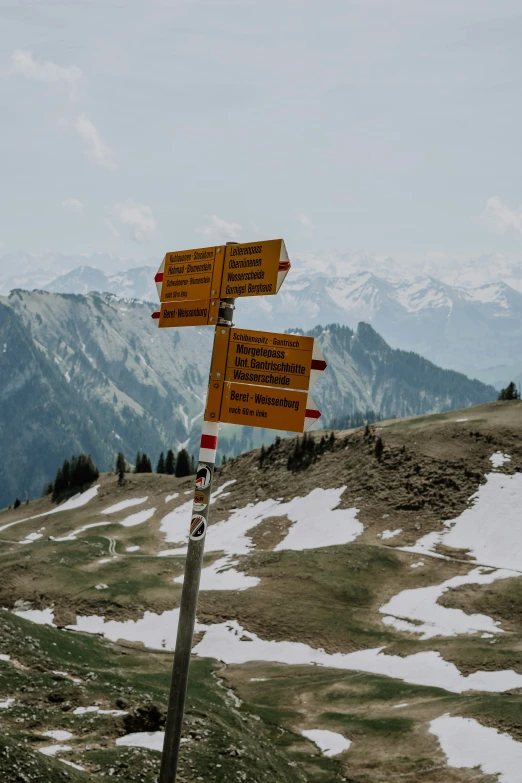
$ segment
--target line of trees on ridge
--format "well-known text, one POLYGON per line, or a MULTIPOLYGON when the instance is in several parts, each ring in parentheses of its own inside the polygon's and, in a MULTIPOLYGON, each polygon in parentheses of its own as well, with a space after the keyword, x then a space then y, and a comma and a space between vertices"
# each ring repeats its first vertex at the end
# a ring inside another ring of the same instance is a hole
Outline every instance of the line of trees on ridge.
MULTIPOLYGON (((188 451, 184 447, 175 455, 172 449, 169 449, 166 454, 162 451, 156 465, 155 473, 171 475, 181 478, 194 474, 196 470, 195 459, 193 455, 189 455, 188 451)), ((119 483, 123 483, 125 473, 133 472, 136 473, 152 473, 153 469, 151 460, 147 454, 138 452, 136 456, 134 468, 129 465, 126 460, 123 452, 119 452, 117 456, 116 465, 116 472, 118 473, 119 483)))

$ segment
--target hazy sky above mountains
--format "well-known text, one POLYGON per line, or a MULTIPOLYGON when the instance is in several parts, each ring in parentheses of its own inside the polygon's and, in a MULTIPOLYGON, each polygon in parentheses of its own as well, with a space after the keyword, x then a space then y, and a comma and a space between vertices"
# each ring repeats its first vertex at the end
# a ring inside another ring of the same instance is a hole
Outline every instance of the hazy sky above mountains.
MULTIPOLYGON (((284 236, 291 255, 334 250, 350 253, 360 250, 409 262, 448 265, 489 253, 522 262, 522 157, 520 150, 522 59, 522 9, 518 0, 260 0, 3 0, 0 4, 0 103, 1 121, 0 256, 14 251, 111 254, 146 259, 172 250, 218 242, 284 236)), ((3 259, 0 272, 14 274, 16 263, 3 259)))

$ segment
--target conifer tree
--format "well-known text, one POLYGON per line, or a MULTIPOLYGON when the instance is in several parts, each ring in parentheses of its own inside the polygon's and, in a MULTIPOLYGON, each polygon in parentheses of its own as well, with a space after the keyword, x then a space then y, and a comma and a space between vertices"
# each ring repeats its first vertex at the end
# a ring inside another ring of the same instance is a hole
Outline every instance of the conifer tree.
POLYGON ((192 453, 190 459, 190 475, 192 475, 196 473, 196 462, 195 457, 192 453))
POLYGON ((64 488, 66 489, 70 487, 71 481, 70 469, 71 467, 70 463, 66 458, 63 463, 62 469, 63 479, 64 488))
POLYGON ((189 455, 186 449, 181 449, 178 453, 176 462, 176 466, 175 475, 180 478, 190 475, 190 460, 189 455))
POLYGON ((142 458, 141 453, 138 451, 136 455, 135 466, 134 471, 135 473, 139 473, 141 472, 141 468, 142 458))
POLYGON ((157 463, 156 472, 159 474, 163 474, 166 472, 165 467, 165 461, 164 454, 162 451, 161 453, 157 463))
POLYGON ((166 474, 171 475, 175 475, 175 458, 172 449, 168 449, 165 465, 165 470, 166 474))
POLYGON ((53 491, 52 498, 55 502, 58 498, 67 488, 64 484, 63 476, 63 472, 61 466, 57 470, 53 487, 53 491))
POLYGON ((17 509, 21 504, 21 502, 19 498, 16 498, 14 504, 14 509, 17 509))
POLYGON ((512 380, 506 388, 502 389, 498 396, 498 400, 503 400, 503 401, 520 399, 519 393, 515 384, 512 380))
POLYGON ((139 472, 146 473, 152 473, 152 466, 150 458, 148 457, 146 453, 143 453, 142 457, 141 466, 141 471, 139 472))
POLYGON ((375 444, 375 453, 376 459, 380 461, 384 450, 384 443, 381 437, 379 436, 376 441, 375 444))
POLYGON ((118 484, 121 485, 124 483, 125 467, 126 469, 124 453, 120 451, 117 456, 116 465, 116 470, 118 474, 118 484))

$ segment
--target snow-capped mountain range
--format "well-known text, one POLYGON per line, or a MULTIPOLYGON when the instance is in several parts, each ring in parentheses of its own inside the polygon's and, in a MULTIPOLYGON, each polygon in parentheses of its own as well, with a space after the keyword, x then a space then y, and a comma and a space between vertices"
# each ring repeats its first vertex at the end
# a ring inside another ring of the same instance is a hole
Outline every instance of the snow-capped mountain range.
MULTIPOLYGON (((255 297, 237 302, 236 323, 246 323, 253 328, 279 330, 296 327, 306 330, 333 322, 355 328, 360 321, 370 323, 394 347, 415 351, 441 366, 461 371, 499 386, 512 379, 520 380, 522 376, 522 269, 498 259, 487 258, 473 276, 471 268, 459 269, 460 278, 476 282, 462 286, 444 282, 432 275, 406 280, 392 259, 377 259, 363 254, 347 257, 338 254, 330 259, 318 259, 312 255, 296 263, 277 297, 255 297), (495 279, 490 283, 495 265, 510 281, 495 279), (348 271, 342 275, 332 273, 341 267, 348 271)), ((16 276, 1 275, 4 259, 0 259, 0 293, 5 294, 13 288, 40 288, 55 293, 85 294, 91 291, 108 292, 123 297, 157 303, 154 275, 157 269, 156 261, 139 267, 133 261, 102 256, 89 257, 47 256, 35 259, 27 272, 27 256, 21 256, 17 265, 20 271, 16 276), (65 269, 69 265, 69 270, 53 276, 54 272, 65 269)), ((452 276, 442 262, 437 261, 437 271, 452 276)))

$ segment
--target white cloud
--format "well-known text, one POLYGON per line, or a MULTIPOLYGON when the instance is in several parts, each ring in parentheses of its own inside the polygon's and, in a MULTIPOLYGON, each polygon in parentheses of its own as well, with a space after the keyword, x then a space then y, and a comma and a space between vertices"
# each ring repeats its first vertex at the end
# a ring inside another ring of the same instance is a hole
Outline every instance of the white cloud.
POLYGON ((150 240, 157 230, 157 224, 150 206, 137 203, 131 200, 124 202, 120 202, 116 203, 114 209, 116 214, 121 222, 129 227, 133 241, 140 243, 150 240))
POLYGON ((11 64, 9 70, 9 75, 18 75, 30 79, 47 83, 53 83, 64 82, 71 85, 77 82, 82 76, 82 72, 80 68, 74 65, 66 67, 62 67, 51 61, 38 62, 34 60, 31 50, 24 50, 16 49, 11 56, 11 64))
POLYGON ((112 154, 111 150, 101 137, 97 129, 84 112, 76 118, 74 126, 75 129, 87 147, 87 152, 90 158, 99 165, 103 166, 110 169, 114 169, 115 165, 112 159, 112 154))
POLYGON ((82 213, 84 206, 83 202, 73 198, 70 198, 63 201, 61 205, 67 212, 78 214, 82 213))
POLYGON ((522 235, 522 205, 515 209, 509 208, 498 196, 494 196, 487 199, 486 206, 481 215, 482 220, 492 228, 503 233, 508 230, 512 230, 521 235, 522 235))
POLYGON ((207 225, 198 229, 201 234, 212 239, 216 239, 219 241, 238 241, 241 232, 243 228, 240 224, 236 223, 228 222, 220 218, 216 215, 212 215, 207 225))

